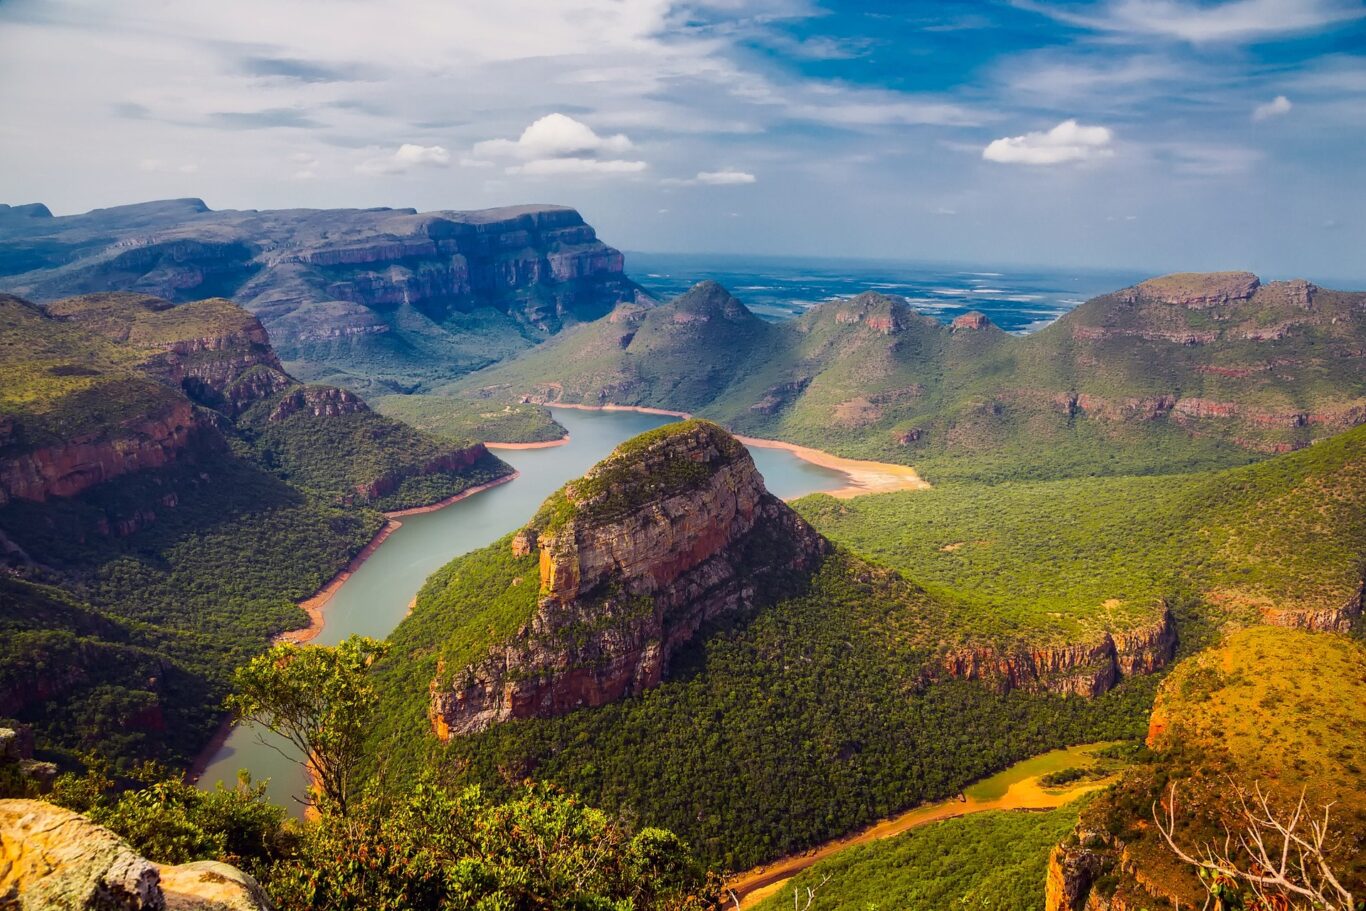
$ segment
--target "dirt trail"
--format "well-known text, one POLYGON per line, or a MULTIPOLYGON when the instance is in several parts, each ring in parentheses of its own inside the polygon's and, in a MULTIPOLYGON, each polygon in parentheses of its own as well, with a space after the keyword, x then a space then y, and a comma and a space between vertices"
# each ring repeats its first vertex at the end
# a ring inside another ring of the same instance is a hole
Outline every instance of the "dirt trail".
MULTIPOLYGON (((828 842, 805 853, 784 858, 733 877, 726 885, 741 902, 741 907, 749 907, 780 890, 798 873, 853 846, 893 836, 932 822, 993 810, 1048 810, 1057 808, 1085 794, 1107 786, 1114 781, 1114 777, 1083 782, 1069 787, 1044 789, 1039 779, 1051 769, 1042 769, 1038 773, 1013 782, 998 796, 982 798, 973 796, 976 786, 968 788, 966 799, 953 798, 935 803, 922 805, 892 818, 883 820, 856 834, 828 842)), ((1075 765, 1086 765, 1093 761, 1086 752, 1104 745, 1091 745, 1066 751, 1073 756, 1075 765)), ((989 784, 1002 776, 1011 776, 1011 769, 982 783, 989 784)))

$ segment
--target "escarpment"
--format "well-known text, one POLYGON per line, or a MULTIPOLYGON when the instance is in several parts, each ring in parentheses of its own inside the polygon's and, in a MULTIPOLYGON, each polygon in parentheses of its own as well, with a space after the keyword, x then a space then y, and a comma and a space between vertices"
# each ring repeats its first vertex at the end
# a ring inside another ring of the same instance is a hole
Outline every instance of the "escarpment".
POLYGON ((1022 646, 1014 649, 974 648, 954 649, 943 657, 940 672, 947 677, 982 681, 1004 693, 1016 689, 1065 695, 1097 696, 1109 690, 1126 677, 1152 673, 1164 667, 1175 654, 1177 631, 1171 611, 1164 604, 1159 620, 1123 631, 1105 632, 1091 642, 1045 647, 1022 646))
POLYGON ((744 611, 799 588, 829 550, 829 544, 765 487, 745 447, 715 424, 691 420, 655 430, 625 444, 583 477, 551 497, 532 521, 510 543, 515 555, 537 555, 539 578, 521 583, 540 585, 534 612, 509 640, 494 644, 486 657, 464 668, 442 668, 430 686, 430 720, 441 739, 475 732, 507 719, 556 716, 582 706, 599 706, 652 688, 667 676, 671 658, 710 620, 744 611))
POLYGON ((415 375, 444 380, 497 359, 477 352, 521 348, 566 326, 603 317, 617 304, 644 298, 638 287, 625 276, 623 254, 602 242, 575 209, 536 204, 468 212, 418 212, 413 209, 212 211, 197 199, 134 205, 57 218, 9 218, 0 223, 0 241, 20 242, 36 252, 11 274, 0 274, 0 286, 38 301, 113 291, 128 291, 179 302, 223 296, 258 316, 294 373, 308 379, 346 375, 363 387, 378 382, 410 390, 415 375), (484 334, 497 340, 496 346, 470 345, 484 334), (481 311, 476 329, 462 315, 481 311))

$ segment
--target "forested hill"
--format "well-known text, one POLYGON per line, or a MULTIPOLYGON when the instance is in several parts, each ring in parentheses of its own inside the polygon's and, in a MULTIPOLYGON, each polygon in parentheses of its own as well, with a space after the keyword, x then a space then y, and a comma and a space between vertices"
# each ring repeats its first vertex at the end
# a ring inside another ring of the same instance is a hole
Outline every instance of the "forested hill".
POLYGON ((97 751, 120 763, 146 756, 182 762, 195 753, 217 721, 227 675, 276 634, 306 621, 296 602, 310 596, 368 542, 385 521, 379 510, 429 504, 511 471, 479 444, 441 441, 371 411, 356 394, 333 387, 303 385, 284 371, 259 320, 225 299, 180 305, 138 294, 103 294, 63 300, 43 309, 21 299, 0 295, 0 557, 7 582, 0 595, 0 718, 36 724, 44 746, 97 751))
POLYGON ((1014 338, 972 313, 947 325, 914 312, 904 301, 872 292, 815 307, 791 323, 760 324, 725 290, 709 282, 658 308, 621 307, 604 320, 567 332, 533 351, 462 379, 445 391, 473 400, 642 405, 690 411, 719 421, 737 432, 789 440, 845 454, 916 465, 932 481, 1172 472, 1231 466, 1300 447, 1366 420, 1366 293, 1330 291, 1304 281, 1262 283, 1248 272, 1170 275, 1091 300, 1036 334, 1014 338))

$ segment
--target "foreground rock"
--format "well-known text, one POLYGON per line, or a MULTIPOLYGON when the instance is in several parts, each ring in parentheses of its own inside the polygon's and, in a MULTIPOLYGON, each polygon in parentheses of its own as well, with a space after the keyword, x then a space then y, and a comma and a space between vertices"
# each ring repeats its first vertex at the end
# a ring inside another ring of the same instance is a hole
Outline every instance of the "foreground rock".
POLYGON ((204 862, 162 868, 140 856, 121 838, 77 813, 37 800, 4 800, 0 802, 0 907, 34 911, 211 911, 267 911, 273 907, 254 878, 226 864, 204 862))
POLYGON ((509 642, 495 644, 486 659, 470 667, 442 669, 432 683, 430 713, 434 729, 441 738, 478 731, 511 718, 555 716, 581 706, 599 706, 656 686, 665 677, 671 657, 708 621, 771 599, 814 571, 830 547, 804 520, 766 490, 746 448, 716 424, 689 420, 638 437, 551 498, 512 542, 515 555, 539 555, 539 598, 535 614, 509 642))

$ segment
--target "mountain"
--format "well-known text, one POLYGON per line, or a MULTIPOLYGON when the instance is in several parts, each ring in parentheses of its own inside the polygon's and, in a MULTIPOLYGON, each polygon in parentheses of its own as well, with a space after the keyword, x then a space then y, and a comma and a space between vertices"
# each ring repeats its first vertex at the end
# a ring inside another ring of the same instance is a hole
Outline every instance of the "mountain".
POLYGON ((569 332, 532 351, 457 381, 443 392, 474 399, 654 406, 695 412, 746 434, 779 438, 861 457, 915 464, 932 482, 1183 471, 1234 465, 1298 448, 1366 420, 1366 293, 1330 291, 1303 281, 1262 283, 1249 272, 1171 275, 1091 300, 1039 332, 1019 338, 1005 334, 978 313, 944 324, 916 313, 902 300, 872 293, 816 306, 794 321, 753 328, 739 303, 725 294, 732 317, 707 319, 704 331, 690 331, 689 311, 697 299, 723 299, 721 288, 705 284, 672 303, 645 311, 622 307, 604 321, 569 332))
POLYGON ((303 385, 284 371, 258 319, 230 302, 215 298, 178 306, 140 294, 116 293, 62 299, 45 310, 19 298, 0 296, 0 553, 4 568, 0 623, 8 632, 0 649, 0 715, 36 725, 45 746, 100 750, 116 762, 151 756, 180 761, 191 755, 216 723, 227 676, 274 635, 303 624, 304 614, 294 603, 312 595, 384 526, 383 510, 429 504, 511 471, 478 443, 441 441, 371 411, 354 393, 333 387, 303 385))
POLYGON ((213 211, 197 198, 137 204, 54 218, 43 206, 0 207, 0 288, 37 301, 108 291, 131 291, 179 302, 228 296, 261 319, 283 361, 302 379, 327 381, 365 391, 411 391, 502 359, 570 325, 604 316, 617 303, 645 298, 624 275, 622 254, 601 242, 574 209, 534 205, 468 212, 418 212, 414 209, 213 211))
POLYGON ((1018 759, 1071 742, 1140 734, 1157 670, 1170 659, 1174 644, 1168 617, 1146 634, 1112 638, 1105 675, 1093 670, 1102 658, 1086 648, 1064 649, 1030 678, 1005 666, 978 674, 955 673, 945 656, 971 646, 966 613, 898 574, 830 544, 794 511, 767 493, 747 451, 716 424, 694 420, 664 426, 627 442, 585 476, 551 496, 520 532, 449 563, 428 580, 407 619, 391 634, 392 652, 377 668, 382 720, 372 735, 372 761, 395 786, 430 772, 494 788, 529 775, 555 782, 610 810, 675 828, 711 863, 743 867, 808 846, 921 800, 950 796, 966 783, 1018 759))

